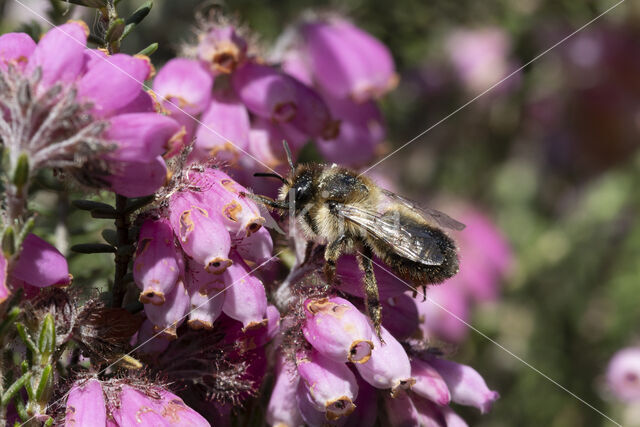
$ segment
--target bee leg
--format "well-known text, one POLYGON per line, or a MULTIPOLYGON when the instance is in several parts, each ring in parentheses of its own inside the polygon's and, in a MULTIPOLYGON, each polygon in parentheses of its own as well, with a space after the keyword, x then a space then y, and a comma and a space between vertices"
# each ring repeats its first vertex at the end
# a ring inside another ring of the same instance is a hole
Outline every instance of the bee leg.
POLYGON ((240 195, 248 198, 254 201, 262 204, 270 208, 280 210, 286 210, 289 208, 286 202, 278 201, 266 196, 258 195, 250 193, 241 192, 240 195))
POLYGON ((346 237, 343 235, 331 242, 326 246, 324 255, 326 262, 324 266, 324 272, 326 279, 329 284, 332 284, 334 280, 336 272, 336 262, 343 250, 343 244, 345 243, 346 237))
POLYGON ((370 248, 364 247, 361 252, 358 253, 359 266, 364 273, 364 284, 365 304, 368 315, 373 322, 376 333, 379 339, 383 342, 381 336, 381 313, 382 309, 379 298, 379 293, 376 279, 373 267, 372 252, 370 248))

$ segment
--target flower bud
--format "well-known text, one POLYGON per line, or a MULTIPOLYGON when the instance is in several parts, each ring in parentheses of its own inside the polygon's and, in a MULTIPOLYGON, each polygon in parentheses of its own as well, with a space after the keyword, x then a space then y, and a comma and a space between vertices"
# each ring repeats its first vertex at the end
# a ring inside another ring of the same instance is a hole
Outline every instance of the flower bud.
POLYGON ((233 26, 228 25, 215 28, 200 37, 197 49, 198 58, 207 65, 213 74, 228 74, 233 72, 245 59, 247 50, 247 42, 237 34, 233 26))
POLYGON ((208 273, 202 266, 192 261, 189 264, 189 271, 187 274, 187 287, 190 298, 190 308, 188 324, 192 329, 213 329, 213 323, 222 313, 222 309, 225 299, 224 289, 225 285, 222 276, 208 273))
POLYGON ((230 255, 233 263, 224 274, 225 285, 226 284, 224 305, 222 309, 225 314, 233 319, 242 322, 244 331, 264 327, 268 322, 266 315, 267 305, 266 292, 264 286, 260 280, 249 273, 250 269, 238 255, 232 252, 230 255))
POLYGON ((498 399, 499 395, 497 392, 489 390, 483 378, 479 373, 469 366, 460 364, 448 360, 435 358, 429 361, 429 362, 439 373, 446 383, 451 394, 452 401, 458 404, 477 407, 483 414, 489 411, 494 401, 498 399))
POLYGON ((188 311, 190 298, 188 293, 182 280, 178 280, 172 291, 165 296, 165 302, 161 305, 145 304, 144 309, 149 321, 153 324, 155 333, 162 332, 161 336, 165 336, 169 339, 175 339, 177 336, 177 328, 184 320, 184 318, 188 311))
POLYGON ((412 388, 413 392, 440 405, 448 405, 451 399, 450 393, 446 383, 437 370, 426 361, 415 358, 411 362, 411 375, 416 381, 412 388))
POLYGON ((303 382, 299 381, 296 391, 296 403, 300 414, 304 422, 304 425, 311 427, 323 427, 338 426, 345 425, 346 416, 336 420, 328 421, 324 412, 318 410, 315 405, 308 389, 303 382))
POLYGON ((338 297, 331 298, 307 299, 304 304, 306 320, 303 326, 303 333, 308 342, 319 352, 324 356, 338 362, 365 363, 370 357, 374 345, 372 340, 374 334, 367 317, 348 301, 338 297))
POLYGON ((227 228, 234 238, 240 238, 257 232, 265 221, 255 203, 241 194, 249 191, 236 182, 223 172, 217 169, 207 169, 204 173, 192 171, 189 175, 191 185, 199 187, 200 191, 197 195, 207 206, 210 212, 221 218, 227 228))
POLYGON ((196 132, 193 157, 203 159, 214 158, 219 161, 224 162, 235 163, 240 155, 244 154, 248 148, 250 127, 249 115, 246 107, 233 96, 216 94, 201 118, 201 124, 196 132))
POLYGON ((193 195, 188 192, 174 194, 170 201, 170 219, 171 225, 184 251, 198 263, 202 264, 207 272, 218 274, 224 271, 231 263, 228 255, 232 244, 228 233, 217 214, 211 215, 205 207, 207 205, 201 202, 193 195))
POLYGON ((358 390, 356 378, 346 364, 337 362, 326 358, 316 351, 313 351, 309 354, 298 354, 297 361, 298 372, 309 393, 313 406, 319 411, 324 412, 327 420, 332 421, 348 415, 355 410, 354 400, 357 396, 358 390))
POLYGON ((169 425, 209 426, 208 422, 194 410, 184 404, 181 398, 163 389, 157 388, 147 391, 123 384, 118 397, 119 405, 114 405, 112 412, 113 420, 120 426, 144 425, 171 426, 169 425))
POLYGON ((620 350, 616 353, 610 361, 607 369, 606 378, 608 385, 610 389, 616 397, 626 402, 631 402, 640 400, 640 347, 631 347, 620 350))
POLYGON ((79 380, 74 383, 69 392, 67 398, 65 416, 65 426, 106 425, 107 419, 105 401, 100 381, 94 378, 86 380, 79 380))
POLYGON ((392 396, 396 394, 400 389, 406 389, 411 387, 416 382, 411 376, 411 366, 408 356, 400 343, 383 327, 381 329, 381 336, 384 344, 381 343, 377 336, 373 335, 374 347, 370 359, 364 363, 354 365, 365 381, 377 388, 384 389, 391 389, 392 396))
POLYGON ((276 377, 271 395, 266 411, 266 420, 269 425, 281 427, 297 427, 303 424, 302 418, 296 402, 296 391, 299 381, 295 366, 288 364, 280 354, 276 367, 276 377))
POLYGON ((47 242, 34 234, 32 233, 27 235, 22 244, 22 250, 11 272, 12 278, 24 281, 27 284, 35 287, 42 288, 54 285, 59 286, 65 286, 71 284, 71 277, 66 259, 57 249, 47 242))
POLYGON ((330 20, 320 20, 306 23, 303 27, 302 32, 306 45, 310 61, 316 80, 323 90, 338 98, 350 97, 359 103, 374 97, 383 95, 397 84, 397 77, 392 57, 387 47, 375 38, 344 19, 334 18, 330 20))
POLYGON ((175 247, 173 232, 167 220, 153 220, 149 219, 141 226, 133 268, 133 274, 135 282, 142 291, 139 298, 142 303, 160 305, 165 302, 165 294, 169 293, 175 285, 180 273, 177 257, 182 256, 175 247))

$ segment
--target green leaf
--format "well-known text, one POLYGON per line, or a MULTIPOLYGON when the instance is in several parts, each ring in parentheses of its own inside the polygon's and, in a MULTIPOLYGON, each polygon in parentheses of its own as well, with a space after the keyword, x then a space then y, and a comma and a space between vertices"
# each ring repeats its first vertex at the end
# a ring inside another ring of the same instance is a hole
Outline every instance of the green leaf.
POLYGON ((153 4, 153 0, 148 0, 132 13, 126 20, 126 24, 132 24, 137 25, 148 15, 152 8, 153 4))
POLYGON ((18 334, 21 339, 25 344, 30 351, 34 354, 38 354, 37 348, 35 344, 26 330, 25 326, 20 321, 15 323, 18 334))
POLYGON ((158 48, 158 43, 152 43, 145 48, 138 52, 137 55, 142 55, 149 56, 153 54, 158 48))
MULTIPOLYGON (((31 418, 27 412, 23 401, 21 396, 20 395, 16 395, 14 400, 14 404, 17 412, 22 421, 25 423, 31 419, 29 418, 31 418)), ((22 426, 22 424, 15 422, 19 425, 17 426, 22 426)))
POLYGON ((107 1, 108 0, 63 0, 66 2, 82 6, 93 8, 102 8, 106 7, 107 1))
POLYGON ((98 210, 92 210, 91 213, 92 218, 101 219, 115 219, 117 215, 114 211, 109 210, 109 211, 97 209, 98 210))
POLYGON ((130 244, 129 244, 118 247, 116 253, 119 255, 124 256, 128 256, 133 254, 135 250, 134 246, 130 244))
POLYGON ((56 343, 55 326, 55 322, 52 314, 47 313, 44 318, 42 322, 39 334, 38 343, 38 349, 40 353, 46 356, 50 355, 55 351, 56 343))
POLYGON ((32 216, 25 221, 25 223, 20 231, 16 244, 17 247, 21 247, 23 242, 26 237, 33 229, 35 225, 35 218, 36 217, 32 216))
POLYGON ((6 391, 2 394, 1 401, 2 406, 6 406, 17 392, 19 392, 22 388, 26 386, 26 384, 30 378, 31 374, 32 373, 28 372, 24 374, 8 387, 6 391))
POLYGON ((79 253, 87 254, 106 253, 115 253, 116 249, 111 245, 96 243, 88 243, 86 244, 79 244, 71 246, 71 251, 79 253))
POLYGON ((117 246, 117 231, 112 229, 104 229, 101 233, 102 236, 105 241, 109 244, 113 246, 117 246))
POLYGON ((72 204, 75 208, 88 211, 99 210, 107 211, 112 210, 115 214, 115 209, 110 205, 105 203, 97 202, 89 200, 72 200, 72 204))
POLYGON ((125 22, 123 18, 119 18, 112 21, 107 31, 106 36, 106 42, 113 43, 119 41, 123 34, 125 29, 125 22))
POLYGON ((14 171, 13 170, 12 182, 18 189, 20 191, 28 181, 30 168, 29 167, 29 156, 25 153, 21 153, 17 161, 14 171))
POLYGON ((11 225, 5 228, 2 237, 2 251, 6 257, 12 256, 15 252, 16 247, 15 246, 15 234, 14 229, 11 225))
POLYGON ((51 377, 52 368, 52 364, 47 364, 44 368, 35 395, 36 399, 40 400, 43 396, 51 377))

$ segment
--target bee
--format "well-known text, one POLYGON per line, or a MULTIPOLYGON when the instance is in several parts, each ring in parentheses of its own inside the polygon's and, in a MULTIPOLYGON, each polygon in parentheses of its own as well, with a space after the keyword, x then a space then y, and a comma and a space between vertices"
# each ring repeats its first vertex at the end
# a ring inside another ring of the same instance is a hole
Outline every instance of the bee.
POLYGON ((326 244, 324 252, 324 273, 329 284, 334 282, 337 260, 344 253, 356 254, 359 266, 364 274, 363 283, 366 310, 380 337, 381 311, 378 289, 374 272, 374 254, 398 277, 424 290, 427 284, 439 283, 455 275, 459 268, 456 244, 443 229, 461 230, 466 226, 437 210, 421 207, 407 199, 377 186, 371 179, 350 169, 336 165, 312 164, 294 165, 289 147, 284 143, 290 169, 288 176, 284 177, 276 173, 258 173, 254 175, 277 178, 283 183, 277 199, 246 193, 246 196, 272 209, 284 212, 292 212, 309 240, 326 244))

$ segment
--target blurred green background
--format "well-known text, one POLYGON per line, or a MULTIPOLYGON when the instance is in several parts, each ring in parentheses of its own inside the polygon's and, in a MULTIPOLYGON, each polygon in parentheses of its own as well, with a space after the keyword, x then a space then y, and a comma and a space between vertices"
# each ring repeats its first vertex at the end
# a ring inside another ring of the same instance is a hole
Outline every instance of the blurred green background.
MULTIPOLYGON (((601 383, 607 363, 613 352, 640 339, 640 152, 640 2, 628 0, 506 81, 447 119, 374 169, 395 182, 404 193, 422 200, 439 197, 463 199, 489 213, 508 238, 515 252, 515 266, 503 284, 499 302, 476 308, 470 324, 618 422, 625 421, 625 408, 611 398, 601 383)), ((161 46, 151 58, 158 67, 172 57, 182 43, 193 39, 194 15, 216 7, 251 28, 265 47, 275 40, 282 30, 307 8, 339 10, 386 43, 394 54, 401 79, 398 88, 381 102, 388 121, 388 151, 401 146, 500 80, 616 3, 612 1, 547 0, 485 1, 350 0, 337 2, 241 0, 224 3, 189 0, 157 1, 151 14, 123 45, 124 52, 134 53, 155 41, 161 46), (456 74, 451 58, 450 36, 461 30, 475 31, 488 28, 498 31, 507 42, 485 80, 465 81, 456 74)), ((489 414, 480 417, 476 410, 457 408, 472 426, 598 426, 612 423, 474 331, 457 349, 456 360, 473 365, 502 396, 489 414)), ((40 21, 11 0, 0 2, 2 33, 29 25, 36 32, 40 21)), ((87 242, 87 233, 97 234, 102 225, 72 212, 72 217, 57 216, 45 198, 41 213, 71 223, 71 243, 87 242)), ((71 267, 78 280, 109 278, 110 261, 88 265, 86 256, 76 256, 71 267)), ((97 26, 97 15, 59 2, 58 12, 47 15, 56 23, 78 16, 97 26)), ((121 16, 143 2, 121 0, 121 16)), ((26 1, 29 5, 46 12, 48 2, 26 1)), ((42 226, 53 230, 55 223, 42 222, 42 226)))

